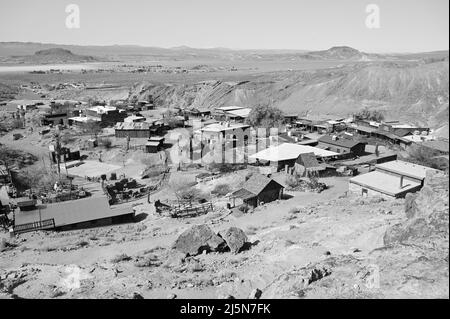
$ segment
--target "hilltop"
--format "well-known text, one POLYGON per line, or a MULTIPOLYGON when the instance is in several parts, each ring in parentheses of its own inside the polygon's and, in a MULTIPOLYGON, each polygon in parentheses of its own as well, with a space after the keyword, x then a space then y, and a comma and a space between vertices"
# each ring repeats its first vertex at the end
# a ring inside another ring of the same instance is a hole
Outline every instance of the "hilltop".
POLYGON ((37 51, 32 55, 14 56, 7 57, 5 62, 12 63, 24 63, 41 64, 60 63, 83 62, 91 62, 100 61, 100 59, 94 57, 89 55, 81 55, 75 54, 71 51, 66 49, 60 48, 50 48, 37 51))

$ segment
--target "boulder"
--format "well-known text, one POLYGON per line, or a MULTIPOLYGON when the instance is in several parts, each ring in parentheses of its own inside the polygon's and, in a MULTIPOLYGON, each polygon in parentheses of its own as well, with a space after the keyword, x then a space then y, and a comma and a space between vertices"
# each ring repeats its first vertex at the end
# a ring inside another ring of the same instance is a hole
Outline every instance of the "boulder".
POLYGON ((236 227, 231 227, 226 230, 219 233, 219 236, 223 238, 232 253, 237 254, 244 246, 248 241, 248 239, 246 235, 243 230, 236 227))
POLYGON ((183 232, 174 243, 173 248, 187 255, 192 256, 200 254, 203 250, 210 251, 217 251, 226 244, 223 239, 217 235, 206 225, 194 225, 189 229, 183 232))
POLYGON ((427 171, 424 187, 418 192, 414 194, 407 194, 405 200, 405 211, 406 219, 402 222, 391 227, 387 230, 384 236, 384 243, 386 247, 398 243, 403 243, 419 239, 435 237, 447 237, 449 233, 449 206, 448 202, 449 186, 448 176, 443 174, 431 171, 427 171))

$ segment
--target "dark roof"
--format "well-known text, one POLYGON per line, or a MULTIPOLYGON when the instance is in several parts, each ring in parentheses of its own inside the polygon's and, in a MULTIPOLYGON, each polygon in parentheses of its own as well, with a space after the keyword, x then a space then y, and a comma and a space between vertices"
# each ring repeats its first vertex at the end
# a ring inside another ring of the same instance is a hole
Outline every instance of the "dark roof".
POLYGON ((353 126, 349 127, 357 130, 360 131, 362 131, 367 133, 371 133, 377 130, 376 128, 363 126, 355 125, 357 126, 353 126))
POLYGON ((244 200, 246 200, 258 196, 245 189, 242 188, 232 193, 233 198, 234 197, 238 197, 244 200))
POLYGON ((405 136, 410 135, 412 134, 410 130, 403 128, 395 130, 394 134, 400 137, 404 137, 405 136))
POLYGON ((95 196, 82 199, 42 205, 38 209, 31 211, 17 213, 15 216, 15 225, 35 222, 41 220, 50 219, 54 219, 55 223, 55 227, 63 226, 106 218, 130 214, 134 212, 130 204, 125 205, 109 206, 107 196, 93 197, 95 196))
POLYGON ((360 144, 368 144, 366 143, 361 141, 357 141, 352 139, 339 137, 335 140, 332 139, 332 136, 326 135, 319 138, 319 142, 347 148, 352 148, 360 144))
POLYGON ((202 113, 211 113, 211 110, 210 110, 206 108, 193 108, 189 109, 184 110, 189 113, 195 114, 202 113))
POLYGON ((303 166, 308 169, 319 168, 320 166, 314 153, 310 152, 312 153, 304 153, 299 155, 296 161, 296 163, 297 163, 303 166))
POLYGON ((265 176, 261 174, 253 174, 244 184, 241 189, 233 193, 234 196, 240 197, 244 195, 248 197, 249 199, 250 193, 254 196, 253 197, 259 194, 272 182, 277 184, 280 188, 284 188, 284 186, 283 186, 274 180, 265 176))
POLYGON ((406 144, 410 144, 413 142, 411 141, 396 135, 392 133, 381 130, 377 130, 373 133, 384 136, 392 140, 398 141, 402 142, 406 144))

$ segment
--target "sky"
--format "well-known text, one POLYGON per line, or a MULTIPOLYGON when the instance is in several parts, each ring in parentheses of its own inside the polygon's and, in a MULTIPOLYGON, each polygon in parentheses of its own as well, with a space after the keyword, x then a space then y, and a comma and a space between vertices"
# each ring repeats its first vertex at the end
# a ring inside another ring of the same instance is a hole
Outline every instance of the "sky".
POLYGON ((339 45, 347 45, 366 52, 380 53, 403 52, 420 52, 449 49, 449 0, 258 0, 68 0, 0 0, 0 42, 14 41, 85 45, 109 45, 113 44, 167 47, 186 46, 201 48, 223 47, 235 49, 285 49, 320 50, 339 45), (65 10, 68 4, 77 4, 79 9, 79 28, 67 28, 66 19, 69 14, 65 10), (379 9, 379 28, 367 28, 366 19, 372 12, 365 12, 368 4, 376 4, 379 9))

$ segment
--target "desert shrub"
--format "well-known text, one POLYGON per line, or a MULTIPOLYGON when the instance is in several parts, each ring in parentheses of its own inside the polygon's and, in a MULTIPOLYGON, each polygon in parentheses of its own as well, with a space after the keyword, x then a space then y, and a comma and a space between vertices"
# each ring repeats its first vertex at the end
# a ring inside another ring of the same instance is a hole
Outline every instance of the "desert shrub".
POLYGON ((192 261, 188 266, 188 270, 191 272, 201 272, 205 269, 204 268, 201 263, 197 261, 192 261))
POLYGON ((118 255, 117 255, 111 259, 111 262, 114 263, 118 263, 123 261, 127 261, 131 260, 131 257, 125 254, 120 254, 118 255))
POLYGON ((73 142, 76 141, 76 137, 68 133, 65 133, 61 135, 60 140, 62 144, 68 144, 73 142))
POLYGON ((84 124, 83 125, 83 131, 93 136, 97 137, 97 136, 102 130, 101 126, 98 122, 94 121, 89 121, 84 124))
POLYGON ((112 140, 108 138, 100 138, 98 141, 99 145, 101 145, 107 149, 110 149, 112 146, 112 140))
POLYGON ((208 200, 209 196, 205 193, 196 188, 190 187, 192 188, 183 189, 179 191, 178 192, 178 196, 180 200, 185 201, 191 202, 194 201, 208 200))
POLYGON ((86 241, 82 240, 78 242, 77 241, 76 246, 77 246, 81 248, 82 247, 88 246, 90 244, 86 241))
POLYGON ((241 205, 239 208, 240 211, 244 213, 248 213, 249 209, 250 210, 249 206, 244 204, 245 205, 241 205))
POLYGON ((57 174, 51 171, 47 171, 46 169, 42 168, 38 168, 31 170, 26 170, 19 173, 16 177, 16 182, 19 187, 23 189, 32 189, 36 193, 45 192, 53 188, 56 182, 60 180, 57 174))
POLYGON ((295 174, 291 175, 288 175, 285 180, 286 186, 288 186, 288 188, 293 189, 299 186, 301 186, 300 185, 302 181, 299 175, 295 174))
POLYGON ((229 193, 231 192, 231 187, 227 184, 217 184, 212 191, 212 195, 213 194, 220 196, 224 196, 229 193))
POLYGON ((245 177, 245 181, 249 180, 254 174, 254 172, 250 172, 248 173, 247 173, 245 177))
POLYGON ((248 235, 255 235, 257 230, 258 230, 258 227, 253 226, 249 226, 246 230, 245 233, 248 235))
POLYGON ((283 123, 284 119, 283 112, 278 108, 267 105, 259 105, 252 109, 247 119, 246 118, 246 123, 254 127, 263 128, 270 128, 277 127, 283 123))
MULTIPOLYGON (((166 169, 163 165, 154 163, 147 166, 142 174, 142 178, 153 178, 161 176, 166 170, 166 169)), ((142 161, 144 165, 144 162, 151 162, 146 160, 149 158, 145 158, 145 161, 142 161)))
POLYGON ((405 158, 405 160, 413 163, 429 167, 446 171, 448 170, 448 161, 442 161, 439 155, 441 154, 437 151, 418 145, 412 145, 408 150, 408 158, 405 158))
POLYGON ((294 215, 292 214, 296 214, 300 213, 301 209, 300 211, 300 208, 296 207, 294 207, 290 209, 288 213, 294 215))
POLYGON ((145 256, 136 261, 134 264, 137 267, 145 267, 158 266, 160 263, 157 257, 153 255, 148 255, 150 256, 145 256))
POLYGON ((358 112, 353 114, 353 117, 356 119, 373 121, 380 122, 383 120, 384 120, 384 115, 381 111, 375 110, 371 110, 367 107, 362 110, 358 112))

